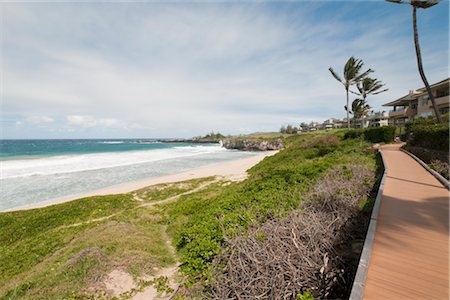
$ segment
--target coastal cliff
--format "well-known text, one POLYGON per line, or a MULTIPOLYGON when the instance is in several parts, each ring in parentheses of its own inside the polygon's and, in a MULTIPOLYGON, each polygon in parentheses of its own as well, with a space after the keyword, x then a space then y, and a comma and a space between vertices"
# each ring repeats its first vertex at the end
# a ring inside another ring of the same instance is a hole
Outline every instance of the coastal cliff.
POLYGON ((245 151, 261 151, 276 150, 280 150, 284 148, 283 143, 281 139, 265 140, 267 139, 225 139, 221 141, 224 148, 229 149, 235 149, 245 151))

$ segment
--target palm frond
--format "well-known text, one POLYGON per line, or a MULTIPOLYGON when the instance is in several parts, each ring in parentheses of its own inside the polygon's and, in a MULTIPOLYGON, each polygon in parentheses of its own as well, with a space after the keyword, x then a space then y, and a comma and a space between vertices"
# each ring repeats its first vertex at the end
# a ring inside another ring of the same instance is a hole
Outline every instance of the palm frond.
POLYGON ((367 77, 369 73, 375 72, 371 69, 369 69, 367 70, 363 73, 356 76, 353 80, 353 82, 357 82, 362 80, 363 78, 367 77))
POLYGON ((387 91, 390 89, 386 89, 376 92, 375 92, 371 94, 376 95, 387 91))
POLYGON ((418 8, 422 8, 425 9, 435 5, 439 3, 439 0, 411 0, 410 3, 413 7, 414 6, 418 8))
POLYGON ((333 69, 333 68, 330 67, 329 70, 333 77, 338 81, 345 85, 345 83, 341 78, 333 69))

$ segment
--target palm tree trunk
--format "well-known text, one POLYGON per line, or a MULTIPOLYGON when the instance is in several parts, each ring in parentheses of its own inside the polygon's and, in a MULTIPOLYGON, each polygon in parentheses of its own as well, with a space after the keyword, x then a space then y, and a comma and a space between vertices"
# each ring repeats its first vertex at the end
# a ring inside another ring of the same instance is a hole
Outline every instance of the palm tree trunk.
POLYGON ((423 68, 421 55, 418 36, 416 11, 417 9, 414 5, 413 8, 413 23, 414 39, 418 69, 422 80, 425 86, 430 99, 432 103, 433 107, 436 117, 438 123, 442 122, 440 113, 437 107, 434 96, 433 95, 430 87, 425 75, 423 68))
POLYGON ((348 130, 350 130, 350 126, 349 109, 349 90, 346 86, 346 104, 347 120, 347 126, 348 130))

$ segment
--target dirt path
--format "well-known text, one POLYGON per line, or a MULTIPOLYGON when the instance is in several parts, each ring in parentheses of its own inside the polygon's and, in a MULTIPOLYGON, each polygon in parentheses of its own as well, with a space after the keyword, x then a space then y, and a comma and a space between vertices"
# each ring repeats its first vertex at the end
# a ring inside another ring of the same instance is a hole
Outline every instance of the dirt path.
MULTIPOLYGON (((137 206, 140 207, 152 207, 156 205, 163 204, 171 202, 178 200, 182 196, 191 194, 199 191, 210 185, 219 181, 220 179, 217 178, 213 180, 206 182, 202 184, 196 188, 180 194, 161 200, 156 201, 142 204, 143 205, 137 206)), ((136 196, 135 195, 135 200, 139 201, 143 201, 142 199, 136 196)))
MULTIPOLYGON (((211 184, 218 182, 221 178, 216 178, 215 180, 209 181, 202 184, 196 188, 186 192, 170 197, 165 199, 143 204, 136 207, 136 208, 145 207, 152 207, 156 205, 161 204, 167 203, 178 200, 181 196, 190 194, 194 193, 203 189, 211 184)), ((87 221, 62 226, 59 228, 66 228, 77 227, 83 225, 99 222, 109 219, 123 212, 123 210, 116 213, 106 216, 94 219, 91 219, 87 221)), ((144 202, 145 200, 136 195, 133 195, 133 200, 141 202, 144 202)))
MULTIPOLYGON (((159 270, 157 270, 157 275, 145 279, 148 280, 152 280, 155 278, 163 276, 168 278, 168 287, 174 291, 170 293, 159 294, 154 286, 145 287, 144 291, 138 293, 131 299, 136 300, 166 299, 171 299, 178 289, 181 284, 180 279, 178 275, 178 271, 179 263, 177 259, 175 265, 159 270)), ((191 194, 201 190, 214 183, 218 182, 221 178, 217 178, 213 180, 206 182, 202 184, 196 188, 186 192, 167 198, 166 199, 140 205, 139 207, 152 207, 156 205, 172 202, 178 200, 182 196, 191 194)), ((176 259, 176 250, 173 245, 171 240, 167 233, 167 225, 163 225, 161 234, 164 241, 165 241, 171 255, 176 259)))
POLYGON ((373 246, 364 293, 364 299, 449 299, 449 192, 442 184, 411 157, 399 150, 399 145, 385 145, 381 149, 388 170, 380 207, 373 246))
MULTIPOLYGON (((163 293, 157 291, 156 287, 152 285, 145 287, 142 291, 135 294, 131 299, 138 300, 165 299, 171 299, 176 292, 178 288, 182 283, 181 279, 178 272, 179 264, 176 254, 176 250, 173 245, 171 240, 167 233, 167 224, 161 227, 161 234, 162 238, 165 242, 170 253, 176 260, 175 264, 161 269, 156 268, 153 270, 155 274, 151 276, 144 276, 142 279, 146 281, 151 281, 160 278, 167 277, 167 283, 166 285, 167 291, 163 293)), ((112 291, 117 296, 136 287, 131 275, 121 270, 113 270, 107 277, 106 281, 104 283, 108 290, 112 291)), ((158 205, 175 201, 184 195, 188 195, 199 191, 214 183, 215 183, 223 179, 221 178, 214 178, 216 179, 204 183, 199 186, 198 187, 188 191, 165 199, 139 205, 135 208, 143 207, 150 208, 158 205)), ((82 223, 74 224, 70 226, 77 226, 107 219, 119 214, 120 212, 112 215, 92 220, 82 223)), ((133 200, 143 202, 144 200, 135 195, 134 196, 133 200)))
MULTIPOLYGON (((143 291, 138 293, 130 299, 137 300, 165 299, 170 299, 174 295, 178 289, 179 285, 181 284, 178 275, 179 263, 177 259, 175 264, 169 267, 164 268, 157 270, 157 275, 153 276, 149 276, 146 280, 152 280, 159 277, 167 277, 168 281, 168 287, 173 291, 168 293, 160 294, 154 286, 150 286, 146 287, 143 291)), ((169 251, 174 258, 176 258, 176 249, 173 247, 172 242, 166 231, 167 227, 166 225, 162 227, 162 236, 168 247, 169 251)))

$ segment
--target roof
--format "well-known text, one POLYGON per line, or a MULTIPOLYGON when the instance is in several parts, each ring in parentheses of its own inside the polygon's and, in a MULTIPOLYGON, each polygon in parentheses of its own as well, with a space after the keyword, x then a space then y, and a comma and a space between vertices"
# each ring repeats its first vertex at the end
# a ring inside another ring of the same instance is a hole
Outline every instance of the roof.
MULTIPOLYGON (((426 89, 427 88, 423 87, 398 99, 382 105, 383 106, 404 106, 408 105, 410 101, 417 99, 420 95, 423 95, 426 91, 426 89)), ((435 88, 449 83, 450 79, 450 78, 447 78, 443 80, 438 82, 431 85, 430 88, 435 88)))
MULTIPOLYGON (((435 83, 430 86, 430 88, 434 88, 442 85, 448 84, 450 82, 450 78, 447 78, 439 82, 435 83)), ((425 87, 421 87, 423 88, 417 89, 418 92, 422 92, 426 91, 426 88, 425 87)))
POLYGON ((417 99, 417 94, 413 93, 408 94, 398 99, 388 103, 383 104, 382 106, 404 106, 408 105, 410 101, 417 99))

